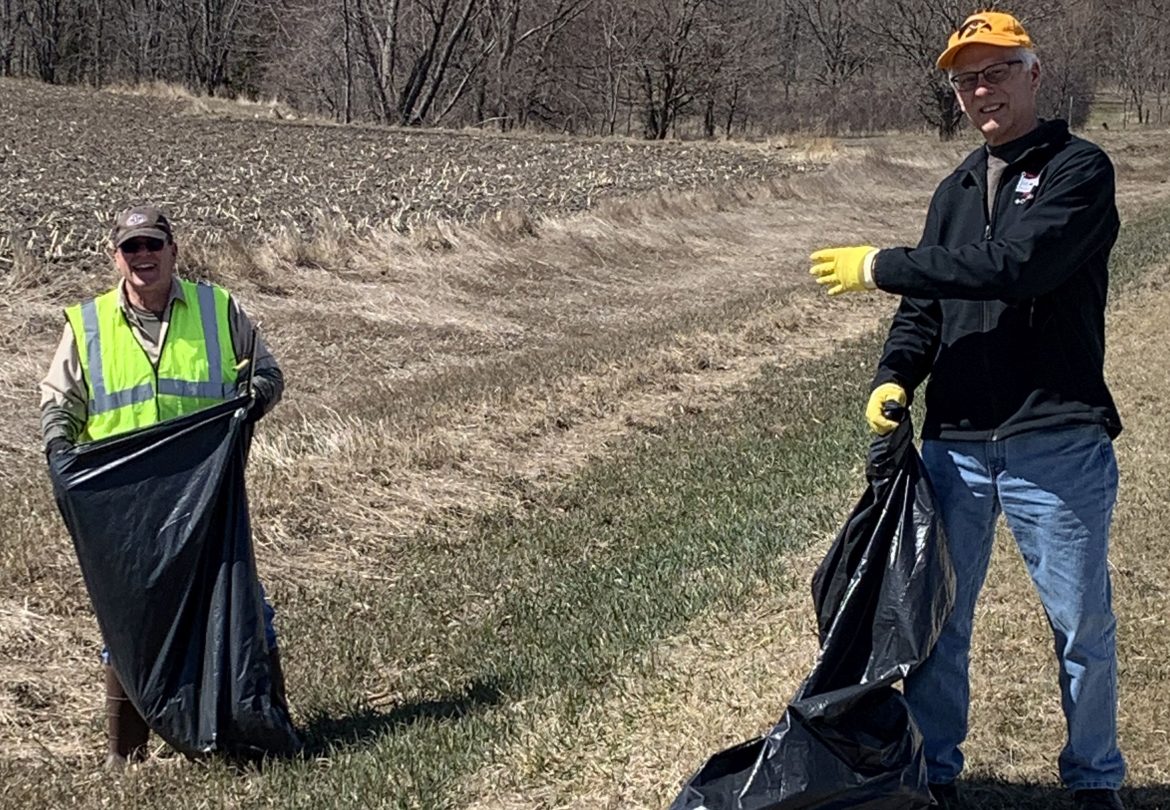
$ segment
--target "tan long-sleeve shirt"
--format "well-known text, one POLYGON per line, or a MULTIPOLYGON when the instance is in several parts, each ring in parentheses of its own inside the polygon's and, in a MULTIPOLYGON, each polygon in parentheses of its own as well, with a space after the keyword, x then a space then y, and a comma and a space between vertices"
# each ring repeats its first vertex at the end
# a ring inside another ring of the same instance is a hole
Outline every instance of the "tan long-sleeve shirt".
MULTIPOLYGON (((88 390, 71 325, 66 321, 62 336, 41 387, 42 432, 45 445, 55 438, 63 438, 73 443, 81 433, 88 418, 88 390)), ((276 360, 248 317, 234 297, 229 297, 229 326, 234 352, 238 358, 246 357, 255 334, 254 360, 255 364, 253 384, 269 411, 279 400, 284 388, 283 376, 276 360)), ((119 302, 134 335, 153 365, 157 365, 169 323, 172 306, 176 299, 185 300, 182 287, 176 278, 172 283, 167 305, 161 315, 134 308, 126 297, 123 280, 118 282, 119 302)))

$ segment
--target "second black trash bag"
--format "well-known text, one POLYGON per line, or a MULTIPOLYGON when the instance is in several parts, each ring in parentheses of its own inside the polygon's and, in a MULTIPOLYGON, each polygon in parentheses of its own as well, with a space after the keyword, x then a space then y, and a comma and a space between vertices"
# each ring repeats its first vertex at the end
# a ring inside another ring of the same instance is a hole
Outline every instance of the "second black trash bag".
POLYGON ((672 810, 909 810, 931 806, 921 736, 896 683, 927 659, 954 604, 955 578, 943 529, 923 464, 914 446, 909 418, 903 420, 894 432, 873 442, 867 469, 868 488, 813 577, 813 595, 822 647, 815 665, 771 733, 714 755, 689 781, 672 805, 672 810))
POLYGON ((214 751, 246 756, 293 753, 300 744, 285 707, 271 698, 269 661, 263 626, 262 599, 254 561, 244 479, 248 435, 243 398, 116 437, 87 444, 59 456, 50 469, 57 501, 71 534, 88 591, 114 668, 129 698, 152 729, 176 749, 191 756, 214 751))

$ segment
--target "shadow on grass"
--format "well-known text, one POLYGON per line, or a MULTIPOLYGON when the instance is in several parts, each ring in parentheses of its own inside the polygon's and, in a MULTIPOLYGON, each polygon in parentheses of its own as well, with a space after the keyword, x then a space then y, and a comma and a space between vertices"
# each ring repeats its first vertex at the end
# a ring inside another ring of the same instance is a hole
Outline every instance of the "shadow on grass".
POLYGON ((434 699, 404 703, 386 711, 366 708, 341 716, 319 715, 311 718, 301 730, 305 741, 304 756, 312 757, 324 754, 332 746, 356 746, 421 722, 457 720, 502 702, 504 696, 497 683, 477 680, 468 684, 460 691, 434 699))
MULTIPOLYGON (((960 806, 966 810, 1069 810, 1073 805, 1071 793, 1062 787, 1054 785, 1020 784, 979 778, 960 782, 962 802, 960 806)), ((1170 810, 1170 786, 1157 785, 1122 789, 1121 796, 1127 810, 1170 810)))

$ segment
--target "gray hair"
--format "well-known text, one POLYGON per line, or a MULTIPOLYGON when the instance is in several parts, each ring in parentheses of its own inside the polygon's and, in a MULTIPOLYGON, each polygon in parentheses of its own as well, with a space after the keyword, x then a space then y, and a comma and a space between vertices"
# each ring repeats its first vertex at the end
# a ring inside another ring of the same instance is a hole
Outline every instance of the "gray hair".
POLYGON ((1017 58, 1022 60, 1024 65, 1024 70, 1030 70, 1041 63, 1038 55, 1034 50, 1024 47, 1013 48, 1014 53, 1011 58, 1015 59, 1017 58))

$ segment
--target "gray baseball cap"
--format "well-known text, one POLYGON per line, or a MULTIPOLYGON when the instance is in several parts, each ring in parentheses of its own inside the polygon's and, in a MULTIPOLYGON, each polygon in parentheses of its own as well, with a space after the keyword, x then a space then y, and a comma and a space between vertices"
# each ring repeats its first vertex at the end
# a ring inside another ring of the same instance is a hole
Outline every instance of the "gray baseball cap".
POLYGON ((115 219, 111 234, 112 245, 116 248, 129 239, 136 237, 148 237, 160 239, 168 242, 174 240, 170 220, 161 209, 153 206, 133 206, 119 213, 115 219))

